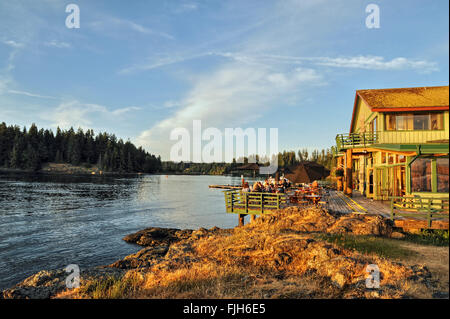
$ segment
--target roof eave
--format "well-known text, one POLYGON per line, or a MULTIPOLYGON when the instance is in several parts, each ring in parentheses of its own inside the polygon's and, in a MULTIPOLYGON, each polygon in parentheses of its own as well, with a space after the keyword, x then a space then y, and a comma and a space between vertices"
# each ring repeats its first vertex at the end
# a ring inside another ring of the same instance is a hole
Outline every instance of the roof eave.
POLYGON ((434 106, 414 107, 388 107, 376 108, 378 107, 371 108, 371 111, 376 112, 395 112, 416 111, 432 111, 449 110, 449 106, 445 106, 434 106))

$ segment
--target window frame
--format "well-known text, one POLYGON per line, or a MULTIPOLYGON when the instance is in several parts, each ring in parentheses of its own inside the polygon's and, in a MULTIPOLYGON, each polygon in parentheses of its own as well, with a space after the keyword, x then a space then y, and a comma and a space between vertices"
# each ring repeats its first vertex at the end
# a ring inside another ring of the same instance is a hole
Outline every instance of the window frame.
POLYGON ((387 113, 384 117, 384 123, 385 131, 445 131, 445 121, 443 112, 433 111, 429 112, 399 112, 387 113), (427 125, 428 129, 414 129, 416 120, 423 116, 427 116, 428 121, 427 125), (433 129, 433 116, 437 124, 438 129, 433 129), (402 129, 398 129, 401 125, 402 129))
POLYGON ((437 160, 440 159, 447 159, 445 160, 449 161, 449 157, 447 156, 441 156, 437 157, 433 156, 419 156, 409 163, 408 167, 409 175, 409 189, 411 194, 417 193, 438 194, 440 195, 447 194, 450 192, 439 192, 438 189, 437 160), (430 159, 431 161, 431 191, 415 191, 413 190, 412 171, 412 166, 414 162, 419 159, 430 159))

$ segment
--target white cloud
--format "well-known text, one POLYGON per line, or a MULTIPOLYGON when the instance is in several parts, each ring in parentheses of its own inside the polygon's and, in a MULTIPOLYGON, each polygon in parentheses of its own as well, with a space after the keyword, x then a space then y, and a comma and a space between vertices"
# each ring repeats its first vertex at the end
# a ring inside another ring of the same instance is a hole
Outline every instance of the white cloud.
POLYGON ((258 118, 266 111, 272 107, 279 107, 283 101, 298 97, 301 92, 314 85, 324 85, 324 79, 313 69, 299 68, 273 73, 269 68, 265 68, 233 62, 224 65, 215 72, 198 78, 190 92, 180 102, 180 108, 172 115, 163 120, 150 129, 143 131, 135 141, 138 145, 142 145, 167 158, 172 143, 169 139, 171 129, 183 127, 190 130, 192 126, 192 120, 201 119, 203 127, 216 127, 221 129, 227 127, 238 127, 258 118))
POLYGON ((120 121, 125 113, 128 113, 133 111, 140 110, 140 108, 135 106, 127 107, 114 110, 110 110, 104 106, 96 104, 82 103, 76 100, 61 102, 55 109, 41 114, 41 118, 44 120, 50 120, 52 126, 55 127, 67 128, 72 127, 76 128, 80 127, 89 128, 98 127, 97 123, 104 121, 113 121, 115 120, 120 121))

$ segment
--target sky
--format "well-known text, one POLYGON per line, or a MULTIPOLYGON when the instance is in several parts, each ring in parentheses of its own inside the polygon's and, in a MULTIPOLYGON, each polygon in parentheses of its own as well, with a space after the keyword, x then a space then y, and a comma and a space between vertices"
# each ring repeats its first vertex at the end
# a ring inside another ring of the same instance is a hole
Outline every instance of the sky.
POLYGON ((0 122, 29 127, 33 122, 39 127, 54 129, 74 127, 112 133, 168 160, 171 147, 176 141, 170 140, 170 133, 175 127, 192 130, 193 120, 201 120, 202 128, 215 127, 222 131, 226 128, 278 128, 278 150, 319 149, 332 147, 336 133, 348 133, 356 89, 368 89, 449 85, 449 4, 447 0, 398 0, 394 1, 324 0, 194 0, 76 1, 42 0, 16 1, 0 0, 0 122), (66 28, 66 5, 75 3, 80 9, 80 28, 66 28), (379 28, 368 28, 366 7, 373 3, 379 6, 379 28))

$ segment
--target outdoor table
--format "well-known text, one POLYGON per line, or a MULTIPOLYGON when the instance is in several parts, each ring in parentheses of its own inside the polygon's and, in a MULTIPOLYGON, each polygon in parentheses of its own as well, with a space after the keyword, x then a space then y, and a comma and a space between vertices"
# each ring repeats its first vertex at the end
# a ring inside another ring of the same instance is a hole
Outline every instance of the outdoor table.
POLYGON ((304 197, 307 199, 312 201, 315 206, 319 201, 320 201, 321 197, 320 195, 305 195, 304 197))

